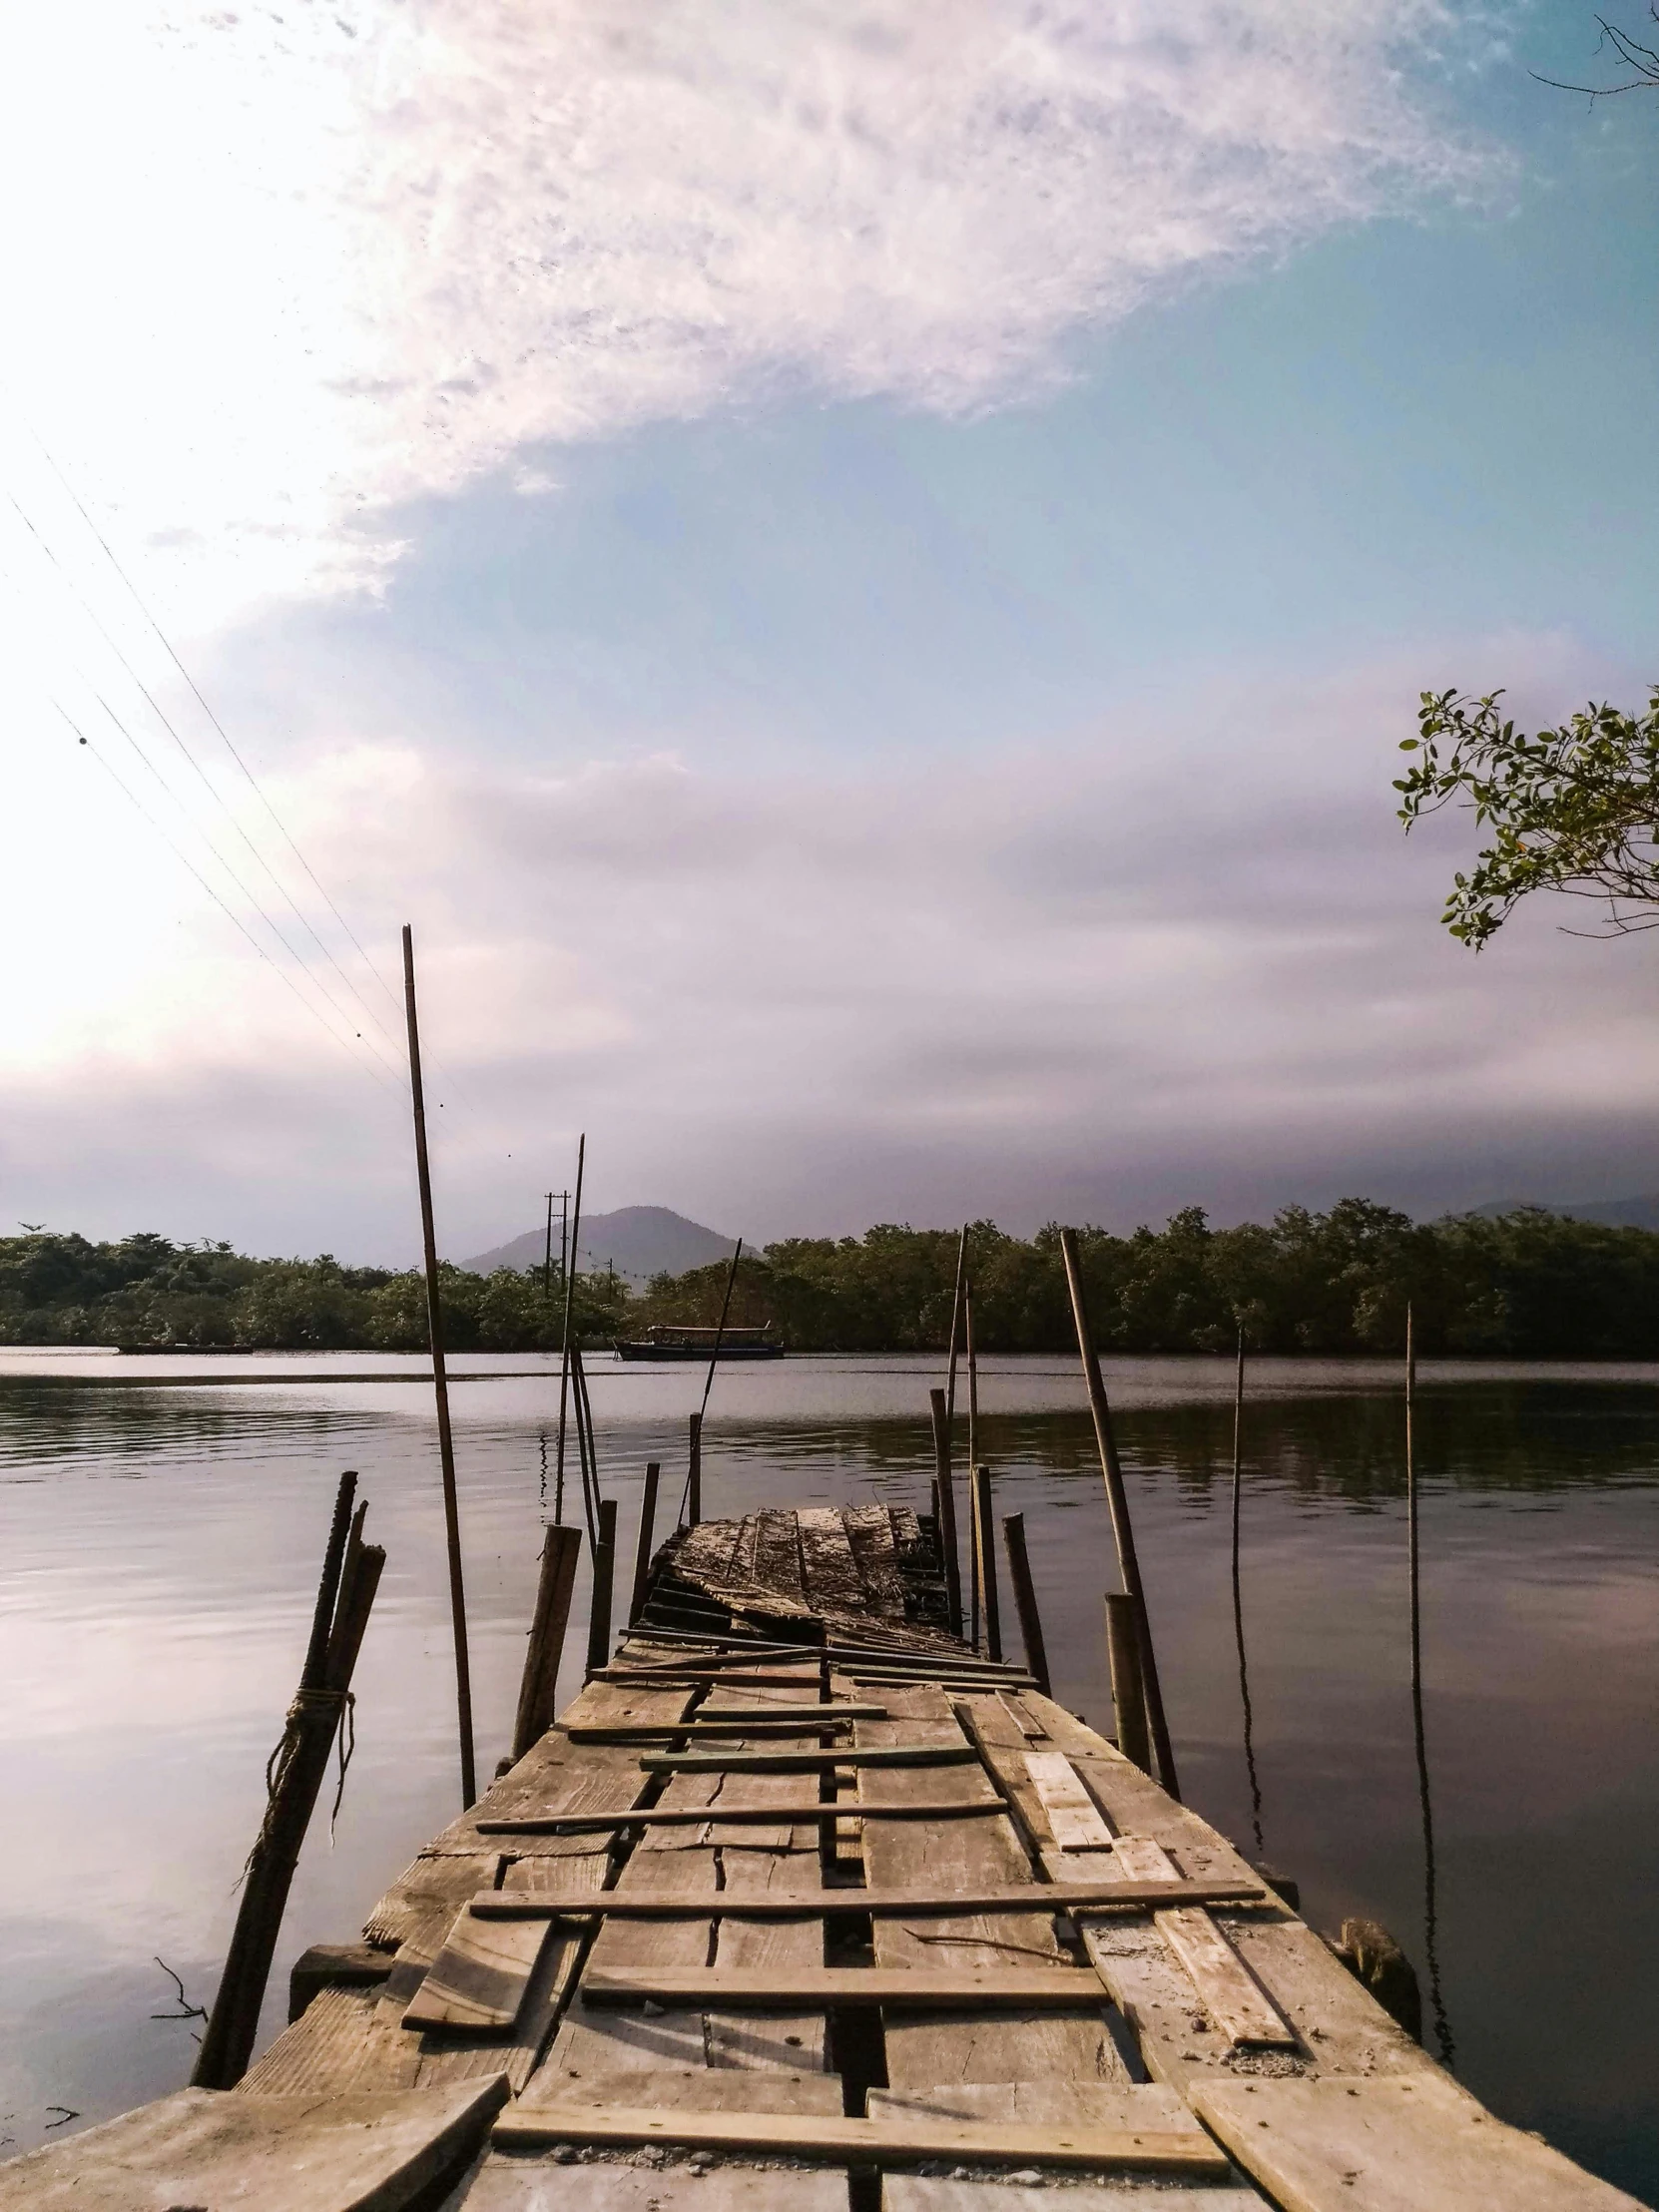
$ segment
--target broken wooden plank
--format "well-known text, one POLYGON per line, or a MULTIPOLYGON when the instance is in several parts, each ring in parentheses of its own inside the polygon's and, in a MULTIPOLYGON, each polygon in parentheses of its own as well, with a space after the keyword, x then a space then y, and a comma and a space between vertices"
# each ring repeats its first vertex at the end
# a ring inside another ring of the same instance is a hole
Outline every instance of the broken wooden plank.
POLYGON ((1027 1747, 1022 1756, 1033 1790, 1045 1812, 1056 1847, 1063 1850, 1112 1849, 1114 1834, 1070 1762, 1063 1754, 1037 1751, 1027 1747))
MULTIPOLYGON (((717 1813, 708 1807, 678 1808, 655 1807, 607 1815, 553 1816, 481 1823, 483 1832, 500 1837, 602 1833, 636 1827, 701 1825, 717 1817, 722 1824, 759 1822, 770 1826, 855 1817, 857 1807, 838 1802, 805 1801, 798 1803, 752 1804, 736 1803, 721 1795, 717 1813)), ((1007 1811, 1005 1800, 995 1797, 975 1803, 917 1800, 882 1809, 882 1818, 929 1819, 994 1814, 1007 1811)))
POLYGON ((591 2107, 541 2104, 520 2106, 496 2122, 493 2141, 521 2147, 563 2141, 636 2144, 667 2140, 682 2149, 701 2148, 790 2156, 815 2156, 867 2164, 894 2159, 946 2157, 997 2163, 1098 2167, 1143 2172, 1173 2171, 1225 2175, 1229 2161, 1197 2130, 1090 2126, 1041 2127, 999 2122, 952 2122, 917 2113, 894 2113, 873 2119, 788 2113, 665 2113, 654 2107, 591 2107))
MULTIPOLYGON (((1296 2048, 1299 2039, 1207 1914, 1200 1910, 1165 1910, 1154 1913, 1154 1926, 1189 1973, 1206 2013, 1233 2046, 1296 2048)), ((1128 1879, 1162 1879, 1175 1874, 1174 1863, 1160 1845, 1143 1839, 1119 1838, 1113 1857, 1128 1879)))
POLYGON ((1110 2001, 1097 1975, 1089 1968, 1072 1966, 953 1968, 947 1969, 808 1966, 779 1970, 694 1965, 672 1968, 589 1969, 582 1981, 584 1999, 593 2003, 686 2005, 708 2008, 866 2006, 933 2009, 984 2006, 1004 2008, 1102 2006, 1110 2001))
POLYGON ((528 1983, 553 1926, 550 1920, 488 1918, 464 1911, 457 1919, 416 1993, 403 2012, 400 2022, 405 2029, 446 2029, 464 2031, 503 2031, 514 2025, 528 1983))
POLYGON ((7 2212, 170 2212, 170 2208, 235 2206, 257 2212, 396 2212, 469 2157, 508 2092, 500 2075, 447 2092, 353 2092, 331 2097, 271 2097, 187 2089, 61 2142, 0 2164, 0 2206, 7 2212))
POLYGON ((1192 2105, 1238 2160, 1290 2212, 1459 2212, 1465 2207, 1500 2207, 1502 2212, 1637 2212, 1637 2200, 1593 2177, 1536 2137, 1504 2124, 1443 2076, 1414 2080, 1330 2076, 1317 2080, 1243 2080, 1212 2075, 1193 2085, 1192 2105))
MULTIPOLYGON (((1266 1896, 1258 1886, 1193 1883, 1174 1877, 1166 1879, 981 1886, 965 1881, 957 1889, 875 1885, 825 1893, 823 1909, 875 1917, 1045 1915, 1147 1910, 1155 1906, 1221 1903, 1266 1896)), ((701 1913, 716 1918, 731 1907, 725 1890, 694 1894, 623 1888, 563 1903, 505 1890, 481 1891, 471 1902, 471 1914, 482 1919, 534 1918, 552 1915, 674 1919, 701 1913)), ((751 1914, 790 1916, 800 1905, 760 1899, 744 1909, 751 1914)), ((880 1810, 859 1805, 822 1808, 821 1812, 881 1822, 880 1810)), ((713 1805, 704 1817, 718 1824, 721 1812, 713 1805)))

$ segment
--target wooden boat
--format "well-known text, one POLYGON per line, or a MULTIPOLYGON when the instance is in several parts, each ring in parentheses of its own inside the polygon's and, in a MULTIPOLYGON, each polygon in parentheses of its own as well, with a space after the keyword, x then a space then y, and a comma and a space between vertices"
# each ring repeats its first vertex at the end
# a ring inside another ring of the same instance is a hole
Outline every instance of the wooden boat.
POLYGON ((785 1347, 772 1339, 772 1323, 754 1327, 727 1327, 723 1332, 713 1328, 652 1325, 639 1340, 616 1340, 614 1350, 622 1361, 659 1363, 705 1361, 717 1353, 721 1360, 771 1360, 786 1357, 785 1347))
POLYGON ((289 2024, 232 2091, 190 2090, 0 2168, 3 2212, 163 2212, 167 2206, 324 2212, 1629 2212, 1635 2202, 1496 2118, 1442 2071, 1235 1848, 1013 1664, 992 1664, 948 1633, 937 1526, 903 1508, 763 1512, 678 1532, 652 1563, 633 1622, 572 1704, 480 1801, 427 1845, 368 1914, 362 1942, 309 1951, 293 1969, 289 2024))

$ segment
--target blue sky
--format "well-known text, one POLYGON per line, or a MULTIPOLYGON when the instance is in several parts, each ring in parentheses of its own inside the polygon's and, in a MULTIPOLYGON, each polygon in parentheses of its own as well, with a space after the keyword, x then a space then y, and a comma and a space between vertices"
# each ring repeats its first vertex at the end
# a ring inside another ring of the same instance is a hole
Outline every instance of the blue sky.
MULTIPOLYGON (((24 406, 315 867, 303 877, 26 440, 8 484, 60 556, 55 579, 2 547, 38 657, 23 909, 75 854, 122 922, 51 931, 12 1057, 5 1170, 19 1216, 395 1255, 410 1245, 396 1088, 363 1062, 345 974, 391 1019, 315 882, 387 973, 397 920, 416 919, 456 1097, 444 1173, 458 1251, 510 1234, 588 1125, 601 1203, 667 1202, 753 1237, 995 1210, 1022 1229, 1056 1211, 1124 1223, 1194 1199, 1225 1217, 1356 1189, 1423 1209, 1499 1195, 1614 1196, 1659 1178, 1648 953, 1560 938, 1551 915, 1524 918, 1477 964, 1435 930, 1440 885, 1469 832, 1447 822, 1403 845, 1386 789, 1421 687, 1509 685, 1520 712, 1553 715, 1590 692, 1640 698, 1650 677, 1659 505, 1653 407, 1659 95, 1589 104, 1526 75, 1607 75, 1587 11, 1328 5, 1041 11, 1025 47, 989 0, 946 65, 887 10, 844 39, 812 10, 653 19, 637 75, 572 30, 542 44, 495 9, 432 5, 452 65, 395 108, 357 87, 333 50, 155 36, 132 56, 183 109, 206 69, 259 148, 204 144, 157 196, 225 164, 227 328, 190 361, 137 309, 131 359, 77 385, 49 268, 24 406), (52 699, 141 728, 136 669, 209 768, 165 794, 107 726, 110 746, 270 956, 262 960, 124 799, 46 741, 52 699), (279 885, 340 961, 300 963, 267 930, 279 885), (312 208, 278 188, 316 144, 333 164, 312 208), (826 84, 859 125, 824 156, 826 84), (450 164, 447 245, 425 177, 450 164), (333 1046, 299 1002, 333 991, 333 1046)), ((395 77, 395 35, 365 6, 358 28, 395 77)))

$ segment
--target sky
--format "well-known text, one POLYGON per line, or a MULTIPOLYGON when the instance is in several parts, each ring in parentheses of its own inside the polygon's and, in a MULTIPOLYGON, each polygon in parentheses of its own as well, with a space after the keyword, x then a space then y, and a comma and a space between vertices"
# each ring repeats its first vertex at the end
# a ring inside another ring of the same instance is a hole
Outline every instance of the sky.
POLYGON ((1127 1227, 1197 1203, 1221 1223, 1358 1193, 1425 1214, 1499 1198, 1588 1199, 1659 1189, 1659 1056, 1650 940, 1587 941, 1541 904, 1474 958, 1436 919, 1474 828, 1449 814, 1403 837, 1390 785, 1424 689, 1496 690, 1531 724, 1656 682, 1659 93, 1595 101, 1538 82, 1616 83, 1592 13, 1568 0, 283 0, 277 8, 73 1, 13 19, 0 98, 1 269, 14 336, 0 367, 0 679, 7 772, 0 914, 10 952, 0 1044, 0 1234, 26 1222, 402 1264, 417 1248, 397 932, 414 927, 442 1247, 462 1255, 529 1227, 588 1132, 590 1205, 663 1204, 752 1240, 988 1216, 1023 1234, 1051 1217, 1127 1227))

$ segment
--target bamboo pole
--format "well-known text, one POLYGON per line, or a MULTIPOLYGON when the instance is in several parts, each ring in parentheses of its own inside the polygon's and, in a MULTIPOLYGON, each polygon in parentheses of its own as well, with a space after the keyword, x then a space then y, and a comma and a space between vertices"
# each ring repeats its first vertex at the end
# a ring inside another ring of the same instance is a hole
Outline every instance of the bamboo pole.
POLYGON ((1049 1695, 1051 1688, 1046 1649, 1026 1545, 1023 1512, 1004 1516, 1002 1524, 1005 1549, 1027 1666, 1042 1694, 1049 1695))
POLYGON ((412 931, 405 923, 402 934, 406 1018, 429 1328, 440 1457, 455 1668, 461 1780, 463 1807, 469 1807, 476 1799, 475 1762, 468 1642, 454 1457, 449 1408, 441 1311, 441 1286, 436 1249, 420 1056, 412 931))
POLYGON ((522 1759, 552 1724, 557 1712, 557 1678, 566 1633, 581 1542, 580 1532, 574 1527, 554 1522, 545 1528, 538 1589, 516 1712, 511 1758, 513 1764, 522 1759))
POLYGON ((1148 1738, 1145 1688, 1141 1670, 1138 1618, 1131 1598, 1125 1593, 1112 1592, 1105 1596, 1107 1644, 1117 1746, 1122 1755, 1144 1771, 1151 1772, 1151 1752, 1148 1738))
POLYGON ((701 1464, 701 1449, 703 1414, 699 1409, 689 1416, 689 1452, 687 1481, 685 1494, 687 1526, 698 1526, 702 1516, 701 1464))
POLYGON ((959 1232, 947 1365, 946 1391, 947 1420, 953 1435, 953 1427, 962 1301, 966 1277, 967 1224, 959 1232))
POLYGON ((578 1342, 572 1349, 572 1370, 586 1521, 591 1542, 596 1534, 596 1518, 600 1493, 596 1442, 582 1347, 578 1342))
POLYGON ((588 1671, 590 1675, 606 1666, 610 1656, 609 1650, 615 1559, 617 1512, 617 1500, 607 1499, 600 1502, 598 1510, 598 1536, 593 1548, 593 1581, 588 1654, 588 1671))
POLYGON ((983 1603, 986 1650, 989 1659, 998 1664, 1001 1660, 1000 1623, 989 1466, 976 1464, 972 1467, 975 1547, 979 1586, 983 1603))
POLYGON ((251 2057, 291 1881, 341 1718, 347 1707, 352 1674, 384 1560, 381 1548, 360 1542, 361 1510, 347 1533, 352 1474, 341 1478, 304 1667, 273 1768, 265 1819, 246 1866, 241 1902, 223 1972, 192 2076, 192 2087, 229 2090, 243 2077, 251 2057))
POLYGON ((661 1464, 654 1460, 647 1463, 643 1487, 635 1571, 629 1611, 630 1623, 638 1620, 645 1606, 652 1552, 652 1542, 661 1464))
POLYGON ((1125 1593, 1131 1602, 1136 1623, 1140 1664, 1151 1742, 1157 1758, 1158 1778, 1168 1793, 1179 1801, 1180 1792, 1166 1718, 1125 1488, 1104 1383, 1089 1322, 1075 1231, 1067 1227, 1059 1235, 1081 1358, 1125 1593))
POLYGON ((555 1486, 555 1520, 562 1522, 563 1516, 568 1403, 574 1287, 576 1272, 576 1242, 579 1232, 585 1160, 585 1132, 579 1136, 578 1164, 573 1216, 568 1216, 570 1229, 568 1256, 564 1268, 564 1307, 561 1337, 561 1377, 555 1486))
POLYGON ((969 1395, 967 1456, 970 1515, 969 1557, 970 1585, 970 1641, 976 1651, 980 1641, 982 1597, 982 1556, 987 1539, 980 1527, 976 1478, 978 1443, 977 1373, 974 1337, 971 1277, 964 1277, 962 1307, 969 1395))
POLYGON ((1248 1780, 1251 1792, 1253 1836, 1258 1859, 1265 1849, 1262 1819, 1263 1801, 1255 1755, 1253 1731, 1253 1709, 1249 1685, 1242 1599, 1241 1545, 1243 1426, 1245 1387, 1245 1333, 1241 1324, 1238 1334, 1234 1403, 1232 1486, 1231 1567, 1234 1619, 1243 1719, 1243 1738, 1248 1780))
POLYGON ((935 1459, 940 1538, 943 1557, 950 1630, 959 1637, 962 1629, 962 1601, 956 1507, 951 1456, 950 1420, 945 1389, 933 1388, 929 1393, 935 1459))

